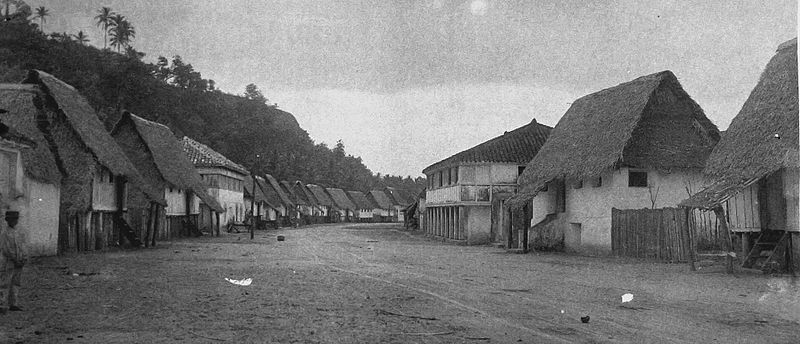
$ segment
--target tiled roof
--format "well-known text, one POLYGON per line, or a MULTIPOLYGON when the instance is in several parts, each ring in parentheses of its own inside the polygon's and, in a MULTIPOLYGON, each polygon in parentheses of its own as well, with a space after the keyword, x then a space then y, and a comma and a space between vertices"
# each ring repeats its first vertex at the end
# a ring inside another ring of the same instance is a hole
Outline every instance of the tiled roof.
POLYGON ((547 139, 552 128, 548 126, 537 123, 535 118, 531 123, 485 142, 456 154, 448 158, 434 164, 424 169, 423 173, 453 166, 463 162, 496 162, 526 164, 535 156, 547 139))
POLYGON ((183 137, 182 144, 184 151, 196 167, 216 167, 225 168, 238 173, 246 175, 250 173, 242 166, 235 163, 209 147, 188 137, 183 137))

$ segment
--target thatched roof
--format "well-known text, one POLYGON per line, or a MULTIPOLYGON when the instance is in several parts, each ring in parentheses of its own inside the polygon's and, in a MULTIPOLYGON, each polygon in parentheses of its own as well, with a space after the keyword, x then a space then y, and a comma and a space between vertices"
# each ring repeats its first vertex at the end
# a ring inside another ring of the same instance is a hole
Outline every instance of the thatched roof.
POLYGON ((558 123, 537 155, 530 161, 520 179, 521 192, 510 200, 512 206, 521 206, 549 182, 558 179, 585 179, 595 177, 606 171, 624 167, 664 170, 702 168, 713 147, 719 139, 719 132, 717 128, 683 89, 674 74, 668 70, 636 79, 583 97, 575 101, 558 123))
POLYGON ((183 137, 182 143, 184 152, 191 160, 195 167, 210 167, 223 168, 243 175, 247 175, 250 173, 244 167, 230 160, 220 153, 205 145, 189 137, 183 137))
POLYGON ((305 197, 301 194, 300 190, 297 190, 294 184, 287 181, 280 181, 280 185, 284 191, 295 205, 309 205, 305 197))
MULTIPOLYGON (((62 191, 62 209, 73 211, 90 207, 90 182, 86 177, 91 174, 93 162, 108 169, 112 174, 125 177, 131 187, 142 192, 150 200, 164 204, 163 193, 147 184, 105 128, 88 102, 76 89, 47 73, 35 70, 31 70, 21 86, 1 86, 5 91, 16 94, 5 94, 2 101, 14 103, 12 109, 5 108, 9 113, 0 115, 6 121, 37 142, 37 150, 44 148, 50 150, 55 167, 50 173, 61 173, 70 180, 68 187, 62 191), (48 142, 43 130, 51 133, 52 142, 48 142), (35 130, 39 135, 32 135, 35 130)), ((54 180, 51 176, 44 179, 44 181, 54 180)), ((34 166, 29 172, 41 168, 34 166)))
MULTIPOLYGON (((11 143, 12 144, 21 148, 35 148, 37 144, 30 138, 24 135, 16 129, 5 124, 0 121, 0 138, 11 143)), ((0 113, 4 113, 8 111, 0 109, 0 113)))
POLYGON ((62 176, 47 142, 36 124, 37 113, 45 110, 34 104, 43 105, 41 100, 44 96, 38 87, 34 85, 0 84, 0 109, 7 111, 0 113, 0 119, 9 126, 14 128, 22 135, 29 138, 35 142, 35 146, 21 150, 25 174, 30 178, 41 182, 53 184, 60 184, 62 176))
POLYGON ((338 208, 342 209, 346 209, 353 210, 357 209, 355 204, 350 200, 345 191, 339 188, 326 188, 327 193, 329 194, 331 198, 338 208))
POLYGON ((265 202, 275 209, 283 205, 287 207, 291 207, 291 205, 286 205, 282 200, 279 194, 269 182, 263 177, 257 176, 256 179, 258 182, 265 199, 265 202))
POLYGON ((368 196, 378 208, 383 209, 392 209, 393 205, 387 194, 380 190, 373 190, 369 192, 368 196))
POLYGON ((365 194, 359 191, 347 191, 348 195, 355 205, 360 209, 373 209, 378 206, 372 202, 365 194))
MULTIPOLYGON (((226 211, 215 199, 208 194, 207 189, 197 171, 183 151, 181 143, 167 126, 144 119, 129 112, 125 111, 110 134, 117 140, 125 140, 130 139, 130 135, 125 135, 124 131, 132 131, 141 141, 146 152, 160 175, 160 180, 146 180, 151 185, 164 188, 168 186, 191 191, 201 199, 212 210, 218 212, 226 211)), ((141 152, 125 151, 132 160, 136 160, 130 155, 143 153, 141 152)), ((127 147, 126 142, 120 142, 120 147, 127 147)))
POLYGON ((270 174, 265 174, 264 177, 266 181, 266 184, 270 186, 274 191, 275 195, 279 198, 281 204, 285 205, 288 208, 294 208, 295 205, 289 197, 284 191, 281 187, 279 182, 270 174))
POLYGON ((296 196, 301 199, 305 201, 307 205, 312 206, 318 206, 317 200, 316 200, 311 192, 303 183, 303 182, 298 180, 293 183, 294 191, 296 196))
POLYGON ((758 82, 738 114, 733 120, 721 141, 714 149, 706 164, 704 174, 713 184, 681 203, 683 207, 712 208, 728 199, 758 180, 783 168, 800 166, 800 154, 798 150, 798 77, 797 38, 780 45, 775 56, 768 63, 758 82))
POLYGON ((385 187, 385 192, 386 194, 392 202, 393 205, 398 206, 402 206, 404 207, 410 204, 414 203, 414 200, 403 190, 392 187, 385 187))
POLYGON ((306 184, 307 187, 313 195, 319 205, 331 207, 335 207, 336 206, 323 187, 313 184, 306 184))
POLYGON ((444 168, 452 167, 464 162, 489 162, 508 163, 527 164, 536 154, 545 142, 552 128, 538 123, 534 118, 531 123, 499 136, 440 161, 424 169, 422 173, 426 173, 444 168))
POLYGON ((253 199, 253 195, 255 194, 255 203, 263 203, 267 204, 270 208, 277 208, 272 202, 279 202, 276 192, 273 197, 268 197, 265 191, 267 187, 265 186, 266 182, 263 178, 259 177, 255 177, 255 183, 253 177, 245 178, 243 185, 244 197, 247 198, 253 199), (255 184, 255 191, 254 189, 255 184))

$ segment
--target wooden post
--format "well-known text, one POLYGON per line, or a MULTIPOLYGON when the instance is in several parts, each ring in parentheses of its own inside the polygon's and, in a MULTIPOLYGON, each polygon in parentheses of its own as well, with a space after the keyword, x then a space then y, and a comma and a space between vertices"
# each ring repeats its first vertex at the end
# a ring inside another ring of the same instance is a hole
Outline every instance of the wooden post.
POLYGON ((733 256, 734 252, 732 252, 733 249, 732 240, 725 215, 725 210, 720 206, 714 207, 714 212, 717 220, 720 226, 720 230, 725 233, 720 235, 720 239, 726 251, 726 257, 727 265, 726 269, 727 273, 733 273, 733 256))
POLYGON ((691 271, 696 271, 695 259, 695 254, 694 243, 692 239, 692 229, 689 222, 690 212, 690 208, 684 208, 684 229, 685 227, 684 233, 686 238, 688 253, 688 258, 690 266, 691 271))
POLYGON ((220 223, 220 213, 215 211, 214 213, 216 220, 216 236, 219 237, 220 235, 221 226, 220 223))
POLYGON ((155 209, 152 236, 151 247, 155 247, 156 245, 156 241, 160 219, 160 206, 157 205, 153 208, 155 209))

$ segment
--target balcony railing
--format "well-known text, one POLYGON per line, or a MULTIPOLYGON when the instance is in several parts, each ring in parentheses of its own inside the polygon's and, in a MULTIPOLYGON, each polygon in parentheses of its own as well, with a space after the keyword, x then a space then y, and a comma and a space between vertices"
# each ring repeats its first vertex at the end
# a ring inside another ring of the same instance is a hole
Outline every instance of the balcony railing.
POLYGON ((491 202, 491 193, 504 192, 513 193, 517 185, 504 184, 502 185, 458 185, 426 191, 426 203, 431 205, 436 204, 466 202, 491 202))

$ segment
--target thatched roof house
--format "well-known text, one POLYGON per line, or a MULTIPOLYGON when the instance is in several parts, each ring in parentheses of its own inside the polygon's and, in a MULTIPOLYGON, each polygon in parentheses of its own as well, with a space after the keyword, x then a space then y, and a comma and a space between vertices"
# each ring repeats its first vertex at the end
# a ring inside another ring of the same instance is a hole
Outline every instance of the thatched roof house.
POLYGON ((668 70, 649 75, 582 97, 575 101, 558 123, 537 155, 530 161, 520 179, 522 190, 510 202, 520 207, 553 180, 580 180, 598 177, 606 171, 627 167, 661 170, 702 168, 708 156, 719 138, 719 130, 705 115, 703 111, 684 90, 675 75, 668 70))
POLYGON ((307 187, 313 195, 316 200, 317 200, 318 204, 322 206, 326 206, 331 208, 335 208, 336 206, 330 196, 326 193, 324 188, 318 185, 312 184, 306 184, 307 187))
POLYGON ((293 204, 297 206, 309 206, 309 205, 305 198, 299 195, 293 183, 286 181, 280 181, 280 185, 285 194, 289 197, 293 204))
POLYGON ((149 184, 160 189, 173 188, 190 191, 212 209, 217 212, 223 212, 224 210, 215 199, 208 194, 206 188, 192 163, 184 153, 181 143, 169 128, 164 125, 144 119, 126 111, 115 125, 111 133, 128 157, 137 167, 149 184))
POLYGON ((270 205, 273 209, 277 209, 284 205, 284 204, 279 194, 267 180, 263 177, 257 176, 256 179, 260 188, 260 190, 263 194, 265 202, 270 205))
POLYGON ((347 191, 348 195, 353 202, 355 206, 362 210, 373 209, 378 206, 372 202, 363 192, 357 191, 347 191))
POLYGON ((280 183, 273 176, 269 174, 265 174, 264 177, 268 185, 272 188, 274 192, 278 197, 280 201, 279 204, 284 205, 286 209, 294 209, 295 205, 280 185, 280 183))
POLYGON ((393 208, 393 205, 387 194, 380 190, 370 190, 368 197, 370 197, 378 207, 378 208, 388 210, 393 208))
POLYGON ((350 200, 345 191, 339 188, 326 188, 327 193, 331 196, 331 198, 338 208, 341 209, 353 211, 357 209, 355 204, 350 200))
POLYGON ((768 63, 758 83, 731 124, 722 139, 712 152, 703 171, 706 177, 713 183, 680 204, 683 206, 708 209, 714 208, 766 176, 785 168, 800 167, 800 154, 798 150, 798 82, 797 38, 780 45, 775 56, 768 63))
POLYGON ((114 176, 124 176, 132 187, 143 192, 148 200, 164 203, 163 196, 154 188, 146 183, 139 173, 101 123, 96 112, 79 92, 71 86, 47 73, 31 69, 22 85, 0 85, 0 107, 9 112, 0 115, 1 119, 38 143, 37 147, 29 152, 23 152, 23 158, 29 157, 37 163, 26 164, 26 171, 35 179, 57 184, 60 175, 64 177, 61 188, 61 210, 70 213, 89 210, 92 205, 92 180, 97 174, 99 169, 106 169, 114 176))
POLYGON ((392 187, 387 187, 384 189, 386 194, 391 200, 393 205, 398 206, 405 207, 413 203, 414 203, 411 197, 403 190, 392 187))

